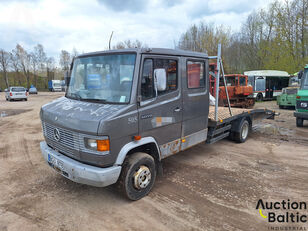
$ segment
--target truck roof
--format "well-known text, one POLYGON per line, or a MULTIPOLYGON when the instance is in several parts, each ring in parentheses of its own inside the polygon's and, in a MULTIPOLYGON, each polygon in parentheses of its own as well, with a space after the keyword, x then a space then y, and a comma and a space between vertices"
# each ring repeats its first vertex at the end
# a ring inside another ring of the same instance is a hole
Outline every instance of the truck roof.
POLYGON ((166 55, 175 56, 185 56, 201 58, 208 58, 208 54, 206 53, 196 52, 183 50, 177 49, 156 48, 130 48, 128 49, 123 49, 109 50, 93 52, 81 54, 82 55, 77 56, 77 58, 82 57, 97 55, 101 55, 113 53, 130 53, 135 52, 133 53, 150 54, 166 55))

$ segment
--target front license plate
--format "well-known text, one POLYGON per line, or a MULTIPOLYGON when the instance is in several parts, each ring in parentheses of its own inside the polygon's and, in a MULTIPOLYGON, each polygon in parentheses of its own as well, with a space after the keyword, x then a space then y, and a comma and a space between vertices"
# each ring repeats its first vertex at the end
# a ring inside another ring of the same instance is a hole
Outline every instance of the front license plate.
POLYGON ((48 155, 48 161, 51 166, 56 170, 60 172, 65 172, 64 165, 63 167, 63 163, 62 161, 55 158, 49 154, 48 155))

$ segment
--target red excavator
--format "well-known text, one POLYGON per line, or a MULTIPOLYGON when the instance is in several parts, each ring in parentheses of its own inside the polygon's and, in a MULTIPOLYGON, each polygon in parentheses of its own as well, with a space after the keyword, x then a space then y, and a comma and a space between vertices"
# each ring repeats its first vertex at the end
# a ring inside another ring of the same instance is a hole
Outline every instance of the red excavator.
MULTIPOLYGON (((249 97, 253 92, 253 88, 252 86, 248 86, 248 76, 239 74, 228 74, 230 75, 225 75, 226 83, 230 101, 231 108, 232 107, 250 108, 253 107, 255 103, 255 99, 253 97, 249 97)), ((219 106, 228 106, 227 98, 225 88, 223 82, 220 83, 219 92, 219 106)))

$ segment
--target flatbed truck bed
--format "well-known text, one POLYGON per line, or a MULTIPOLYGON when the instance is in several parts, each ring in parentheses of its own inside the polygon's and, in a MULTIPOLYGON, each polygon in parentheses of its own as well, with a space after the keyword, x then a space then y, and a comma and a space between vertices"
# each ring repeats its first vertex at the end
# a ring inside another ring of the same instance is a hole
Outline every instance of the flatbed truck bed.
MULTIPOLYGON (((230 136, 231 139, 237 138, 236 133, 240 131, 242 121, 247 120, 250 128, 255 124, 259 122, 264 119, 274 119, 275 115, 275 111, 270 110, 266 109, 249 109, 235 108, 231 108, 232 115, 231 115, 228 107, 218 107, 218 121, 215 120, 215 106, 209 106, 208 123, 208 134, 207 143, 213 143, 230 136)), ((236 141, 241 142, 241 140, 234 139, 236 141)))

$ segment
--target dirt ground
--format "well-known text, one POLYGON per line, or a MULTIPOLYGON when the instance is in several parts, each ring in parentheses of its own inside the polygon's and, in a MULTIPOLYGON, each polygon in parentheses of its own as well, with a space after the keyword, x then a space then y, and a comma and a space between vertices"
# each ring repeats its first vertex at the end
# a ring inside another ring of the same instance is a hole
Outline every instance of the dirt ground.
POLYGON ((255 107, 273 109, 282 114, 274 120, 263 121, 254 131, 246 143, 236 144, 226 139, 211 145, 202 144, 163 160, 164 176, 158 178, 153 190, 147 197, 136 202, 129 201, 120 195, 115 187, 97 188, 73 183, 55 172, 44 161, 39 149, 39 142, 43 139, 39 115, 40 106, 64 94, 62 93, 40 93, 34 96, 30 96, 28 102, 5 102, 4 93, 0 93, 0 152, 0 230, 147 230, 268 230, 268 224, 259 214, 255 207, 259 199, 278 201, 284 199, 294 201, 308 201, 308 123, 302 128, 296 128, 292 110, 279 110, 275 101, 261 103, 257 103, 255 107))

